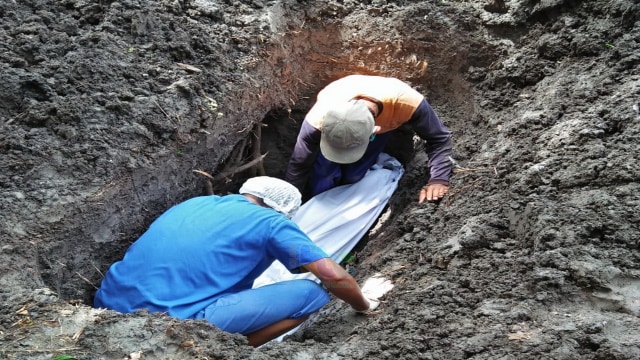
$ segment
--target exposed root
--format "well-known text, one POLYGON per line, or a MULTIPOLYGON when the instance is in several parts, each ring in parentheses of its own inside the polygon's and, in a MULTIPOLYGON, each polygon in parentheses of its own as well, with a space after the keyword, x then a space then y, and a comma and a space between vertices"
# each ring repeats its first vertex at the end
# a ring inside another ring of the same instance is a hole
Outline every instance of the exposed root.
POLYGON ((213 184, 216 184, 222 181, 225 183, 231 182, 233 175, 249 169, 261 163, 268 153, 265 153, 257 158, 250 161, 244 164, 223 172, 214 176, 202 170, 196 169, 192 171, 205 176, 208 178, 207 191, 208 195, 214 194, 214 189, 213 184))
POLYGON ((231 180, 230 177, 237 173, 241 172, 248 169, 261 163, 268 153, 263 154, 258 157, 252 160, 231 170, 224 172, 213 177, 213 181, 215 182, 223 180, 227 180, 227 182, 231 180))
POLYGON ((84 281, 92 286, 93 286, 97 291, 98 287, 88 279, 79 273, 77 272, 75 273, 84 281))
POLYGON ((448 193, 446 205, 450 207, 451 201, 451 199, 456 195, 474 186, 477 182, 483 178, 484 177, 479 177, 468 184, 454 191, 448 193))
MULTIPOLYGON (((252 143, 252 155, 253 159, 258 159, 261 155, 260 148, 261 150, 261 131, 263 124, 259 122, 257 122, 254 127, 254 131, 252 132, 254 139, 252 143)), ((266 173, 262 161, 259 161, 254 169, 255 169, 255 172, 252 172, 252 176, 258 175, 259 176, 264 176, 266 173)))
POLYGON ((463 167, 454 159, 452 157, 448 157, 448 160, 452 163, 453 167, 452 173, 457 173, 475 172, 480 171, 489 171, 493 170, 493 171, 497 176, 497 171, 495 167, 491 168, 486 167, 474 168, 469 168, 463 167))
POLYGON ((267 154, 260 154, 261 144, 261 130, 264 125, 260 122, 255 122, 249 137, 242 139, 235 147, 233 152, 229 157, 230 161, 228 163, 220 173, 214 176, 202 170, 197 169, 192 171, 208 177, 205 184, 205 191, 207 195, 211 195, 215 193, 217 189, 224 187, 222 186, 214 186, 223 181, 223 185, 232 181, 233 176, 243 171, 249 170, 249 177, 259 176, 263 176, 267 173, 264 168, 263 161, 267 154), (242 164, 244 157, 248 152, 252 160, 242 164), (250 142, 249 146, 246 142, 250 142))

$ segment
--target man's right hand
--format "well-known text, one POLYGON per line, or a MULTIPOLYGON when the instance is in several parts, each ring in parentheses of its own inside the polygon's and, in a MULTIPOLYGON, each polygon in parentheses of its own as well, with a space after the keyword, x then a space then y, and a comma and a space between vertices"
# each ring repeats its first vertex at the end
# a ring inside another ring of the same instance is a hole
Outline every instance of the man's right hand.
POLYGON ((441 199, 445 196, 449 189, 449 185, 439 184, 430 184, 421 189, 419 196, 419 203, 423 203, 425 201, 437 201, 441 199))
POLYGON ((357 310, 356 308, 356 312, 361 313, 365 313, 373 311, 378 308, 378 307, 380 303, 378 301, 370 300, 372 299, 367 299, 369 303, 369 308, 366 310, 357 310))
POLYGON ((363 295, 369 302, 369 309, 366 311, 372 311, 376 309, 380 304, 379 299, 394 287, 393 283, 389 280, 381 276, 381 274, 376 274, 371 277, 367 279, 361 289, 363 295))

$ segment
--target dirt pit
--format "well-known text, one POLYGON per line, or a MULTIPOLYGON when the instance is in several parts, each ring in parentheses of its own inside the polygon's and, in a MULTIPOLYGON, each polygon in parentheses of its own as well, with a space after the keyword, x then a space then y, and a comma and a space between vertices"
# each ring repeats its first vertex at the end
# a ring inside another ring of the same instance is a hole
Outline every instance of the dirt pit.
POLYGON ((0 3, 0 128, 0 237, 0 354, 7 359, 240 359, 322 358, 375 359, 640 359, 640 169, 638 165, 640 117, 640 5, 634 0, 588 1, 551 0, 387 1, 158 1, 10 0, 0 3), (128 315, 91 308, 92 296, 106 270, 160 213, 172 205, 209 191, 232 192, 251 172, 228 172, 264 152, 266 173, 281 177, 299 126, 317 91, 334 79, 354 72, 398 77, 422 91, 452 132, 457 168, 448 197, 438 204, 417 204, 417 193, 429 177, 423 144, 404 131, 388 150, 405 163, 405 175, 384 213, 358 248, 355 265, 358 281, 375 272, 387 273, 396 283, 376 315, 358 316, 342 302, 332 301, 292 336, 255 350, 242 336, 220 332, 213 325, 142 312, 128 315), (205 176, 195 170, 222 177, 209 187, 205 176))

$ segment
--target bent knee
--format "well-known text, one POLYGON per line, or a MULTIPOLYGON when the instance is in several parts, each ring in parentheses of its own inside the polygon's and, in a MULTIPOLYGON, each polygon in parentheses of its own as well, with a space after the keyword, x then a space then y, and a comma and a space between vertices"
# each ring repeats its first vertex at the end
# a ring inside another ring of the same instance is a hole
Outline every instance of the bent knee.
POLYGON ((304 299, 300 306, 298 311, 290 317, 296 319, 308 316, 316 312, 330 301, 329 294, 320 285, 313 281, 309 280, 298 280, 301 282, 296 285, 298 291, 297 295, 300 299, 304 299))

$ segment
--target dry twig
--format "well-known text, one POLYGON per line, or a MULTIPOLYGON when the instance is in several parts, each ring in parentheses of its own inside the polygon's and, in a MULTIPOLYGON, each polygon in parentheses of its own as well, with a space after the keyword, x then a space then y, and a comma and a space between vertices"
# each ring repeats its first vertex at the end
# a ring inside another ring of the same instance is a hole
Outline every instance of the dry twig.
POLYGON ((168 120, 175 124, 175 122, 165 111, 158 102, 154 100, 154 102, 158 107, 160 110, 165 116, 168 120))
POLYGON ((201 73, 202 71, 202 70, 194 66, 187 64, 178 62, 176 63, 178 67, 188 72, 197 73, 201 73))
MULTIPOLYGON (((261 137, 262 123, 257 122, 254 127, 254 131, 252 133, 255 139, 252 144, 252 157, 257 160, 261 155, 261 137)), ((255 170, 257 171, 257 175, 262 176, 266 174, 263 164, 262 159, 256 164, 255 170)), ((252 172, 252 176, 256 175, 252 172)))
POLYGON ((96 290, 99 289, 99 288, 88 279, 82 275, 78 272, 75 273, 83 280, 95 288, 96 290))
POLYGON ((390 274, 408 267, 408 265, 404 264, 406 265, 402 265, 396 266, 397 267, 385 271, 381 273, 381 275, 386 276, 388 276, 390 274))
POLYGON ((93 262, 91 263, 92 265, 98 272, 101 276, 102 277, 104 277, 104 275, 96 265, 93 262))
POLYGON ((497 175, 497 171, 494 166, 493 169, 486 167, 474 168, 470 168, 462 167, 456 160, 451 157, 448 157, 448 160, 452 163, 453 169, 453 173, 475 172, 480 171, 489 171, 493 170, 496 175, 497 175))

